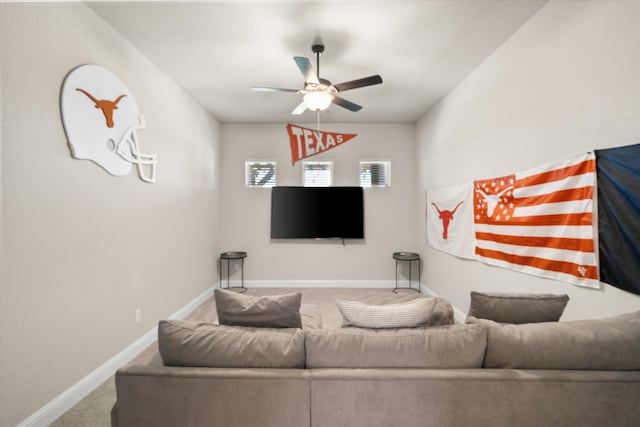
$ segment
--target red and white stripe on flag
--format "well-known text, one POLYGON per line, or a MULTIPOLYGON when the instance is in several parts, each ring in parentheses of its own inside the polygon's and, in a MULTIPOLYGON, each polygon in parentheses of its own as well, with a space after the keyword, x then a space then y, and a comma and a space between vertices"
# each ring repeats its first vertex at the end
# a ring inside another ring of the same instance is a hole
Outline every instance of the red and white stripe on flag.
POLYGON ((534 275, 568 282, 579 286, 600 287, 593 235, 592 211, 595 176, 595 157, 592 152, 584 155, 519 173, 491 179, 474 181, 474 220, 476 243, 476 259, 485 263, 534 275))

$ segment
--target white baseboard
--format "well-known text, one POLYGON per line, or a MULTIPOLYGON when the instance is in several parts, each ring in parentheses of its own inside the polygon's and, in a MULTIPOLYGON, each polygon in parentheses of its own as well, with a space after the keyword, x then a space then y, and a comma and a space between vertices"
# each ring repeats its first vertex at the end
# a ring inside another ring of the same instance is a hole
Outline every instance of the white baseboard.
MULTIPOLYGON (((115 374, 118 369, 129 362, 157 339, 157 326, 146 333, 95 370, 56 397, 26 419, 19 423, 17 427, 47 427, 85 397, 115 374)), ((212 295, 213 287, 207 290, 169 317, 171 319, 182 319, 212 295)))
MULTIPOLYGON (((387 280, 244 280, 244 286, 248 288, 391 288, 395 287, 395 282, 387 280)), ((231 287, 239 287, 242 282, 233 280, 229 283, 231 287)), ((225 279, 224 284, 226 290, 227 283, 225 279)))
MULTIPOLYGON (((172 315, 167 318, 169 319, 183 319, 204 302, 208 298, 212 297, 214 287, 212 286, 206 290, 200 295, 187 304, 177 311, 172 315)), ((157 332, 157 328, 153 330, 157 332)))

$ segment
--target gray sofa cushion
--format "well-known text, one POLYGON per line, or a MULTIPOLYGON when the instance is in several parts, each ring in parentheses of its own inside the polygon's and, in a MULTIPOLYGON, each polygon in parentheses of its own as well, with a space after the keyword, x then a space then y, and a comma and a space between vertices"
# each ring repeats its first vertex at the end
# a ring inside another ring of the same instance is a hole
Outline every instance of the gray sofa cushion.
POLYGON ((346 328, 326 330, 310 330, 305 332, 305 344, 307 355, 306 368, 478 368, 482 367, 486 344, 486 331, 478 325, 453 325, 444 327, 409 329, 372 329, 346 328))
POLYGON ((221 289, 215 289, 214 294, 219 323, 223 325, 231 325, 276 328, 302 328, 300 310, 302 293, 298 292, 280 295, 256 297, 221 289))
POLYGON ((469 318, 470 322, 479 324, 486 328, 488 333, 486 356, 484 363, 484 368, 547 369, 588 370, 640 370, 640 311, 606 319, 584 320, 579 321, 536 323, 516 325, 500 324, 489 320, 469 318))
POLYGON ((521 294, 499 293, 483 293, 472 291, 468 315, 477 318, 487 319, 502 323, 511 323, 516 324, 558 321, 560 318, 569 299, 567 294, 521 294))
POLYGON ((235 368, 304 368, 305 362, 304 335, 301 329, 281 329, 233 327, 204 322, 173 320, 164 320, 159 322, 158 331, 158 341, 159 351, 165 365, 178 366, 218 367, 235 368))
POLYGON ((436 302, 435 298, 420 298, 409 301, 391 304, 377 305, 372 305, 354 301, 338 300, 336 303, 343 317, 343 326, 353 326, 365 328, 397 328, 414 327, 421 325, 428 324, 430 316, 433 311, 436 302))

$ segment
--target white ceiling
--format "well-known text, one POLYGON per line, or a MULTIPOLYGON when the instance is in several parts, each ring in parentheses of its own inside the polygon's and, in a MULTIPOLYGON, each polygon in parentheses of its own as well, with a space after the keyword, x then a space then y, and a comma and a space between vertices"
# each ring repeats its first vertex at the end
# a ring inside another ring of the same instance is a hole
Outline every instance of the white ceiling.
MULTIPOLYGON (((97 2, 89 4, 97 13, 191 95, 221 122, 286 122, 294 119, 289 112, 301 102, 301 95, 294 93, 255 92, 250 90, 251 85, 302 89, 304 80, 292 56, 307 56, 316 64, 310 45, 319 36, 327 47, 320 60, 320 75, 335 84, 375 74, 382 75, 384 84, 341 92, 341 96, 364 107, 355 113, 334 105, 322 115, 325 122, 414 122, 476 67, 530 18, 547 0, 542 0, 340 1, 320 1, 253 1, 97 2)), ((295 121, 315 121, 314 113, 307 111, 295 121)))

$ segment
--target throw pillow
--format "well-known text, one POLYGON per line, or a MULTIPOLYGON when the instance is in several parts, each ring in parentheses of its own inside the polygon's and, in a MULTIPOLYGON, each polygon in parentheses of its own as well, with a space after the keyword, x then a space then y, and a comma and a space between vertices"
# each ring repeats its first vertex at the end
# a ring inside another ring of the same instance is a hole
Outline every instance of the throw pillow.
POLYGON ((488 333, 486 354, 484 364, 485 368, 542 369, 585 370, 640 370, 640 311, 605 319, 600 319, 560 322, 535 323, 515 325, 511 324, 500 324, 489 320, 470 317, 467 322, 478 324, 486 328, 488 333))
POLYGON ((172 320, 162 320, 158 326, 158 349, 165 365, 236 368, 305 368, 304 334, 301 329, 278 329, 233 327, 204 322, 172 320))
POLYGON ((441 327, 409 329, 375 329, 345 328, 321 330, 309 330, 305 332, 306 368, 481 368, 485 353, 487 332, 478 325, 463 325, 459 324, 441 327))
MULTIPOLYGON (((405 293, 383 292, 381 293, 377 292, 365 296, 357 301, 370 305, 379 305, 400 303, 413 300, 417 298, 424 298, 424 295, 415 293, 405 293)), ((436 302, 428 321, 428 325, 418 325, 421 326, 441 326, 454 324, 453 306, 446 300, 439 297, 435 297, 436 302)))
POLYGON ((248 295, 239 294, 228 290, 216 289, 214 293, 219 323, 223 325, 231 325, 276 328, 302 328, 300 309, 302 294, 297 292, 281 295, 256 297, 248 295))
POLYGON ((355 301, 338 300, 336 303, 343 317, 345 326, 355 326, 365 328, 392 328, 415 327, 419 325, 428 323, 431 314, 434 308, 436 299, 432 297, 430 298, 422 298, 400 303, 381 305, 369 305, 355 301))
POLYGON ((569 299, 567 294, 519 294, 497 293, 483 293, 471 291, 471 301, 468 316, 491 320, 496 322, 517 324, 558 321, 560 318, 569 299))

